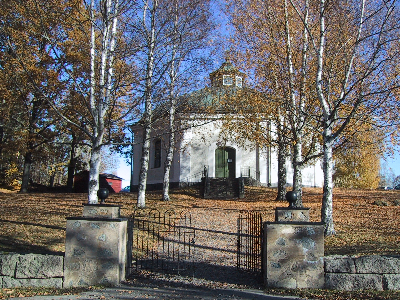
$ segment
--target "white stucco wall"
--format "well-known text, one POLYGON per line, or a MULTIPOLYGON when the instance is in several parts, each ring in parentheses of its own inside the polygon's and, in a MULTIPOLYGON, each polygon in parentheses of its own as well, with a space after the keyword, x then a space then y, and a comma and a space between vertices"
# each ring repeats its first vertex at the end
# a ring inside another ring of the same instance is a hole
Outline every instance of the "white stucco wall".
MULTIPOLYGON (((315 164, 304 167, 302 171, 302 182, 303 186, 308 187, 322 187, 323 185, 323 174, 322 165, 320 160, 318 160, 315 164)), ((287 165, 287 180, 288 184, 292 185, 293 179, 293 170, 289 161, 288 161, 286 165, 287 165)))
MULTIPOLYGON (((253 176, 257 166, 256 160, 257 156, 256 149, 249 144, 243 147, 228 139, 222 140, 220 136, 222 122, 216 119, 210 122, 210 119, 205 119, 200 116, 193 116, 184 122, 185 129, 178 135, 176 143, 176 149, 170 176, 170 182, 196 182, 200 181, 205 166, 208 168, 210 177, 215 177, 215 153, 216 149, 223 146, 236 149, 236 161, 235 169, 236 177, 240 177, 242 168, 250 168, 253 176)), ((162 134, 163 130, 162 124, 158 129, 152 133, 152 146, 150 152, 150 162, 148 174, 148 184, 158 184, 163 182, 164 163, 166 155, 165 148, 167 136, 162 134), (162 148, 161 167, 154 169, 154 139, 159 137, 162 141, 162 148)), ((260 162, 258 164, 261 183, 266 185, 277 186, 278 179, 277 168, 277 152, 273 149, 260 148, 258 157, 260 162)), ((323 182, 323 175, 321 165, 318 161, 315 165, 304 168, 303 173, 303 186, 322 186, 323 182)), ((135 141, 139 141, 134 146, 134 172, 133 181, 134 185, 138 185, 142 143, 141 130, 138 126, 135 135, 135 141)), ((287 163, 287 182, 291 186, 293 174, 289 160, 287 163)))
MULTIPOLYGON (((208 168, 210 177, 215 177, 215 152, 220 146, 229 147, 235 149, 235 171, 236 177, 240 177, 242 167, 249 167, 255 171, 256 167, 256 153, 255 149, 250 149, 250 144, 246 147, 242 147, 235 143, 229 140, 223 141, 221 140, 220 135, 221 121, 217 121, 211 122, 193 122, 195 127, 190 128, 191 134, 185 134, 183 144, 190 145, 190 174, 193 178, 198 177, 195 175, 202 172, 205 165, 208 168)), ((184 175, 182 171, 181 171, 182 178, 184 175)))

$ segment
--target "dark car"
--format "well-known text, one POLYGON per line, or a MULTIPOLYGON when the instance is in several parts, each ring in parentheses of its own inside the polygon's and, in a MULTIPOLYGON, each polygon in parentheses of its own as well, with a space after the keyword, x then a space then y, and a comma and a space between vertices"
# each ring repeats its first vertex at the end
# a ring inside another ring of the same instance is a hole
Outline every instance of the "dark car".
POLYGON ((129 193, 130 191, 130 186, 128 186, 124 187, 124 188, 120 190, 120 193, 129 193))
POLYGON ((379 189, 377 190, 391 190, 394 188, 387 186, 382 186, 377 188, 379 189))

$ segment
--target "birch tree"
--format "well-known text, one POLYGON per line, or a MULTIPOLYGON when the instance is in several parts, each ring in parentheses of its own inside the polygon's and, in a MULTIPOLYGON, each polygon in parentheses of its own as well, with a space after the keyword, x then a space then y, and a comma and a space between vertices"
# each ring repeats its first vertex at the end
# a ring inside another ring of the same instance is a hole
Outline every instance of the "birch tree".
POLYGON ((399 14, 397 1, 353 1, 303 0, 255 1, 245 1, 240 5, 232 4, 231 9, 232 20, 237 30, 235 47, 242 47, 243 57, 253 63, 256 76, 264 80, 266 93, 272 98, 278 94, 285 101, 288 112, 285 116, 289 123, 292 134, 294 168, 298 161, 297 157, 302 149, 302 160, 312 159, 319 155, 317 147, 321 140, 323 159, 324 181, 324 192, 322 202, 322 220, 325 224, 325 235, 334 235, 332 191, 333 193, 333 152, 336 147, 341 146, 341 138, 344 133, 348 134, 373 118, 375 124, 382 130, 397 124, 395 115, 398 111, 394 103, 398 94, 399 80, 397 67, 399 62, 399 14), (287 87, 282 90, 276 88, 276 78, 282 78, 277 82, 287 87), (319 139, 314 133, 321 134, 319 139), (286 49, 285 55, 280 49, 286 49), (298 142, 302 147, 296 147, 298 142))
MULTIPOLYGON (((118 88, 121 83, 119 77, 124 70, 124 65, 121 60, 121 49, 117 52, 117 42, 121 42, 121 35, 118 31, 118 22, 123 10, 127 10, 125 3, 118 0, 109 0, 101 1, 91 0, 87 3, 83 3, 83 11, 79 19, 75 19, 70 25, 78 27, 83 35, 77 35, 83 38, 88 37, 88 47, 85 54, 87 59, 84 63, 83 78, 73 73, 75 66, 63 68, 64 74, 69 77, 76 92, 79 96, 74 99, 78 105, 73 110, 79 117, 73 119, 69 116, 64 114, 57 109, 57 103, 51 102, 53 109, 61 115, 64 121, 75 126, 85 133, 89 141, 91 152, 89 164, 88 204, 98 204, 97 192, 99 188, 99 177, 101 158, 101 150, 106 142, 105 137, 112 130, 112 126, 119 118, 117 107, 121 100, 121 92, 118 88), (116 77, 115 70, 116 63, 120 68, 116 77)), ((72 44, 76 47, 76 40, 72 40, 72 44)), ((71 35, 64 38, 71 40, 71 35)), ((52 44, 57 50, 56 45, 52 44)))
MULTIPOLYGON (((64 74, 70 78, 72 90, 65 102, 69 105, 69 115, 61 114, 65 121, 82 131, 88 140, 90 149, 89 174, 89 183, 88 204, 98 204, 97 192, 99 188, 99 175, 101 163, 101 153, 104 146, 113 142, 118 135, 122 135, 122 122, 137 106, 136 99, 132 93, 135 82, 136 71, 131 62, 131 57, 135 54, 135 50, 127 46, 126 42, 128 38, 126 30, 126 24, 135 13, 135 7, 130 1, 114 0, 101 1, 92 0, 83 3, 82 12, 71 24, 77 26, 79 30, 76 35, 67 37, 73 48, 83 56, 84 64, 78 62, 64 69, 64 74), (77 43, 76 36, 77 35, 88 42, 82 51, 77 43)), ((68 59, 75 54, 66 47, 63 52, 68 59)), ((53 109, 57 110, 56 103, 53 103, 53 109)))
MULTIPOLYGON (((237 55, 243 63, 243 68, 250 67, 255 77, 255 88, 265 93, 265 101, 275 108, 270 119, 274 121, 277 139, 275 144, 279 147, 284 147, 282 135, 285 131, 285 140, 291 147, 293 174, 293 189, 298 196, 295 206, 302 207, 302 170, 306 164, 318 156, 319 152, 316 142, 316 128, 318 124, 315 120, 315 98, 310 90, 310 81, 308 76, 310 65, 309 33, 303 23, 307 24, 309 16, 309 0, 302 1, 302 5, 298 12, 301 16, 300 19, 288 0, 266 1, 258 0, 238 1, 228 4, 228 12, 231 18, 232 25, 236 28, 235 34, 232 39, 233 43, 232 49, 236 49, 237 55)), ((285 158, 281 148, 279 152, 280 163, 279 172, 281 177, 285 158)), ((282 198, 282 182, 280 182, 278 198, 282 198)), ((260 113, 265 112, 265 105, 255 109, 260 113)))
POLYGON ((170 200, 169 195, 170 173, 175 147, 175 132, 176 128, 175 121, 175 117, 177 101, 181 93, 188 90, 188 88, 195 77, 196 70, 200 67, 199 62, 203 56, 199 52, 207 48, 211 33, 213 28, 213 24, 210 19, 209 1, 197 0, 175 0, 170 3, 170 8, 168 14, 171 18, 170 32, 168 37, 170 45, 168 47, 170 52, 165 63, 169 66, 167 74, 166 87, 168 91, 168 105, 169 109, 168 114, 169 118, 168 123, 169 127, 168 132, 167 153, 164 165, 163 194, 162 199, 166 201, 170 200))
POLYGON ((101 16, 101 46, 100 54, 101 58, 99 68, 99 75, 98 79, 99 83, 97 85, 96 70, 96 36, 95 1, 92 0, 90 4, 90 21, 91 25, 90 40, 90 79, 89 110, 93 118, 92 131, 90 135, 92 149, 90 161, 89 178, 89 188, 88 203, 93 204, 98 202, 97 193, 99 186, 99 174, 101 150, 105 128, 105 115, 110 108, 113 73, 115 53, 115 46, 118 16, 119 16, 119 0, 114 1, 108 0, 103 3, 104 7, 101 16))
MULTIPOLYGON (((153 116, 153 109, 168 98, 168 104, 163 106, 169 108, 170 123, 172 127, 168 149, 174 148, 174 121, 176 98, 180 95, 176 92, 181 89, 180 82, 182 74, 182 64, 186 64, 188 57, 201 43, 194 38, 205 39, 197 33, 207 28, 198 28, 204 18, 204 10, 209 5, 209 1, 194 1, 184 0, 178 1, 154 0, 139 1, 138 5, 140 13, 131 27, 132 32, 138 33, 136 41, 139 49, 139 54, 136 59, 137 63, 143 71, 140 78, 141 84, 141 97, 143 101, 143 113, 140 121, 143 129, 142 146, 142 153, 140 166, 137 206, 141 208, 145 207, 145 195, 149 163, 150 139, 154 124, 158 121, 153 116), (164 93, 168 93, 168 97, 164 97, 164 93)), ((173 154, 169 153, 165 165, 166 169, 170 169, 170 160, 173 154)))
POLYGON ((322 220, 325 224, 325 235, 335 234, 333 218, 333 151, 335 143, 349 125, 360 124, 372 116, 379 120, 382 112, 387 111, 387 107, 392 105, 393 95, 399 87, 399 76, 390 72, 399 61, 399 50, 393 51, 393 45, 398 42, 400 26, 400 22, 397 1, 338 1, 334 3, 325 0, 321 0, 316 3, 319 32, 313 32, 311 27, 307 25, 307 30, 313 33, 312 38, 314 50, 316 54, 317 66, 315 74, 315 83, 318 98, 323 117, 323 159, 324 181, 322 208, 322 220))
MULTIPOLYGON (((58 72, 56 78, 63 83, 67 90, 60 92, 54 97, 46 87, 51 86, 51 81, 42 86, 33 82, 34 90, 59 118, 82 131, 86 136, 91 148, 88 203, 93 204, 97 203, 97 191, 99 187, 99 179, 100 153, 104 144, 111 142, 114 133, 119 131, 116 122, 120 121, 134 105, 134 99, 129 96, 133 85, 132 78, 135 71, 131 69, 126 59, 131 52, 127 53, 127 48, 124 42, 123 26, 119 26, 118 20, 123 15, 125 20, 133 11, 129 1, 113 0, 97 1, 73 1, 58 3, 46 1, 26 1, 18 4, 30 7, 31 17, 26 22, 36 24, 37 34, 46 45, 45 49, 49 52, 48 56, 58 72), (45 26, 48 18, 54 22, 54 27, 45 26)), ((26 69, 27 65, 23 57, 19 56, 21 64, 26 69)))
POLYGON ((145 195, 147 180, 147 176, 149 164, 150 139, 152 119, 154 86, 156 80, 154 78, 156 51, 160 46, 160 42, 164 23, 160 21, 159 14, 159 0, 144 0, 141 4, 141 19, 137 19, 137 25, 133 30, 137 32, 141 32, 141 38, 142 44, 141 49, 143 52, 143 58, 144 64, 142 64, 145 71, 142 81, 144 82, 143 96, 144 106, 144 111, 141 121, 143 125, 143 139, 142 154, 140 164, 139 183, 137 205, 140 209, 145 207, 145 195))

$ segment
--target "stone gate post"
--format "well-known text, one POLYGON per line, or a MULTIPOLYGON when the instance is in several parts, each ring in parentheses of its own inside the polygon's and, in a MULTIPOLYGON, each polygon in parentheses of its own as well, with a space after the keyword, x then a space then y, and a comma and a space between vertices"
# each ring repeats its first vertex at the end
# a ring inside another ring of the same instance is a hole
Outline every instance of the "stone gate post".
POLYGON ((263 274, 265 287, 270 288, 324 288, 324 227, 322 223, 309 222, 309 209, 305 208, 299 208, 289 207, 287 208, 276 208, 275 213, 275 222, 264 222, 263 274))
POLYGON ((131 238, 130 222, 128 218, 121 218, 119 206, 103 204, 88 204, 83 206, 83 217, 71 217, 67 218, 65 251, 64 274, 64 287, 71 287, 95 285, 117 285, 129 275, 129 271, 131 260, 131 251, 132 247, 131 238))

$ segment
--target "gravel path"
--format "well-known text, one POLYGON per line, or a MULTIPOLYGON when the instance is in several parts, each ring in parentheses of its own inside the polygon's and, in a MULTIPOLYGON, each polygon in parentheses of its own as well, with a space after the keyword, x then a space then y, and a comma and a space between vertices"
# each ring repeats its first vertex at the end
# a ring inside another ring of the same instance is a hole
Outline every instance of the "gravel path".
MULTIPOLYGON (((262 282, 260 274, 238 270, 236 266, 237 262, 237 219, 240 213, 236 210, 228 210, 212 208, 195 208, 190 211, 191 217, 191 226, 195 228, 194 244, 191 248, 191 253, 190 262, 185 270, 180 271, 178 276, 170 272, 158 273, 141 271, 132 275, 130 280, 136 284, 147 279, 152 280, 156 279, 166 282, 188 284, 200 287, 213 288, 241 288, 262 289, 262 282)), ((181 226, 186 225, 181 222, 181 226)))

